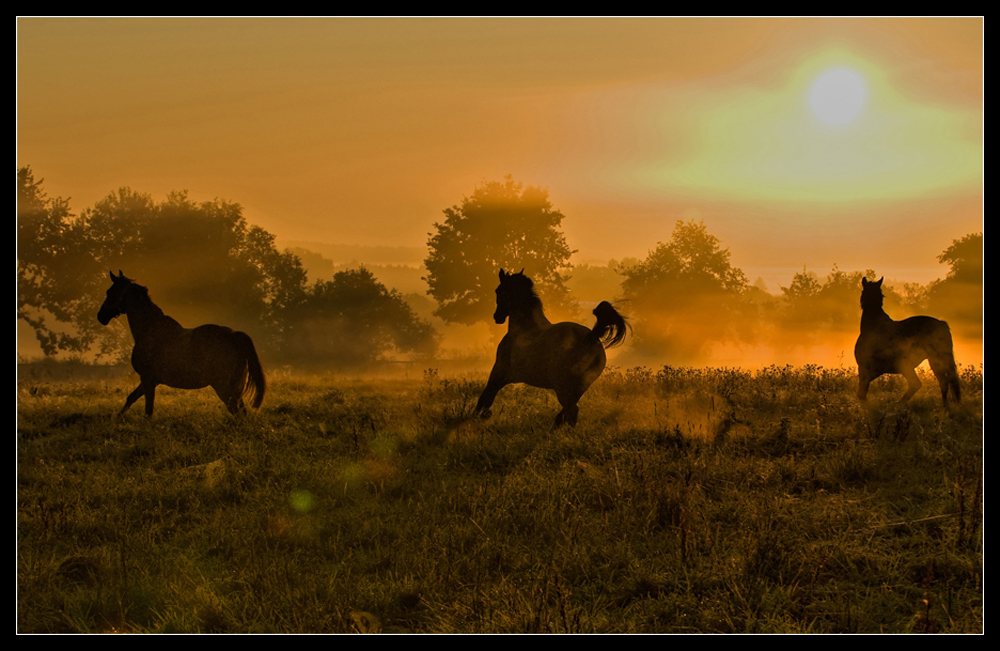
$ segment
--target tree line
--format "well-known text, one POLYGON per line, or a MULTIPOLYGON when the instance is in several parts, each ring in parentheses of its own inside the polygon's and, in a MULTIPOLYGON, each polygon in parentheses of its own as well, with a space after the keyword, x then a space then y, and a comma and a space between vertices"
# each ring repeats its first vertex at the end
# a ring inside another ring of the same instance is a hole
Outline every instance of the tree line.
MULTIPOLYGON (((101 329, 94 317, 106 289, 108 271, 121 269, 147 286, 181 323, 213 321, 248 331, 272 360, 290 363, 362 363, 395 355, 432 356, 440 341, 431 323, 418 317, 400 293, 383 285, 364 267, 340 271, 310 284, 299 255, 276 249, 274 235, 247 223, 238 204, 219 200, 195 203, 182 192, 172 193, 162 202, 124 187, 74 216, 66 199, 48 197, 28 167, 18 169, 18 316, 32 327, 45 354, 61 352, 117 354, 128 348, 124 329, 101 329)), ((615 298, 632 319, 634 349, 685 363, 699 358, 716 343, 781 346, 805 343, 831 332, 857 328, 860 278, 877 279, 873 270, 846 272, 835 267, 825 278, 803 269, 779 295, 770 294, 731 264, 729 250, 698 221, 676 221, 670 241, 657 243, 645 259, 614 260, 606 267, 574 266, 561 226, 564 215, 552 205, 546 190, 507 178, 484 182, 445 213, 429 235, 424 279, 440 320, 457 324, 492 323, 498 269, 523 270, 532 277, 547 310, 559 317, 586 320, 592 301, 615 298), (586 296, 586 286, 607 287, 615 296, 586 296)), ((927 312, 949 321, 959 336, 982 337, 983 235, 975 232, 951 243, 938 258, 951 269, 945 278, 923 286, 914 283, 886 289, 886 310, 891 314, 927 312)))
POLYGON ((117 358, 132 347, 125 327, 101 327, 95 316, 108 286, 108 272, 121 270, 150 288, 155 300, 183 324, 220 323, 249 333, 271 362, 295 364, 324 363, 361 364, 394 354, 430 356, 438 343, 431 324, 419 319, 399 293, 384 286, 364 267, 336 272, 332 277, 309 284, 301 260, 290 252, 277 250, 274 235, 245 221, 240 204, 219 200, 195 203, 183 192, 173 192, 162 202, 128 188, 121 188, 74 216, 66 199, 48 197, 28 166, 17 171, 18 319, 23 319, 32 329, 45 355, 94 353, 100 358, 117 358))

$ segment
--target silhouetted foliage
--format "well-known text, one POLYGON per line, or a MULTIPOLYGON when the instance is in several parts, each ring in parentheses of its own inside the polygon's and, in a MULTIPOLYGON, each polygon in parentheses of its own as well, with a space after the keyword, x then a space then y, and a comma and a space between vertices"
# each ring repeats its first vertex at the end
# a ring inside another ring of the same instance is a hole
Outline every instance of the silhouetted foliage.
POLYGON ((29 168, 18 169, 18 316, 32 327, 46 355, 69 352, 123 357, 133 344, 125 327, 101 328, 95 316, 104 297, 109 271, 121 270, 155 290, 158 303, 182 324, 220 322, 252 335, 263 356, 271 360, 350 361, 372 361, 390 351, 424 352, 433 348, 434 335, 430 326, 416 317, 397 292, 388 290, 366 270, 342 272, 309 288, 301 261, 294 253, 277 251, 273 235, 246 222, 239 204, 218 200, 196 204, 182 192, 171 193, 163 203, 127 188, 114 191, 78 216, 71 215, 66 200, 48 199, 29 168), (318 322, 332 319, 365 332, 345 340, 345 330, 315 327, 318 322), (305 350, 305 332, 315 349, 305 350))
POLYGON ((938 256, 939 261, 950 266, 950 271, 945 278, 932 284, 928 291, 928 302, 929 310, 945 318, 954 329, 969 337, 982 337, 984 274, 984 241, 982 233, 973 233, 953 242, 947 249, 938 256))
POLYGON ((946 280, 976 284, 983 283, 984 259, 984 240, 983 233, 973 233, 953 242, 938 258, 939 262, 947 264, 951 267, 946 280))
POLYGON ((391 353, 433 354, 437 344, 435 332, 428 323, 419 319, 400 294, 378 282, 368 269, 362 268, 337 272, 331 281, 318 281, 309 291, 295 313, 296 335, 291 343, 289 352, 293 361, 301 363, 318 360, 330 360, 345 364, 361 364, 377 360, 391 353))
POLYGON ((24 187, 24 211, 19 203, 19 246, 18 255, 19 313, 34 328, 46 354, 54 354, 57 350, 81 352, 95 344, 101 355, 121 351, 124 343, 121 329, 100 329, 95 318, 109 270, 128 270, 129 275, 157 288, 157 297, 182 322, 223 321, 260 339, 270 349, 278 348, 286 335, 284 313, 302 297, 305 276, 297 257, 276 250, 273 236, 260 228, 246 224, 240 205, 219 200, 195 204, 182 192, 172 192, 164 202, 156 203, 150 196, 122 187, 73 218, 60 202, 53 203, 47 213, 38 209, 40 190, 28 171, 19 174, 19 186, 24 187), (48 313, 56 316, 56 325, 32 315, 48 313))
POLYGON ((459 205, 444 210, 446 222, 434 224, 436 231, 428 240, 429 254, 425 261, 429 291, 439 304, 435 314, 446 321, 465 324, 490 321, 494 306, 496 280, 499 269, 524 270, 535 280, 540 295, 551 307, 566 309, 570 302, 561 270, 568 268, 571 252, 559 227, 564 216, 551 205, 546 189, 525 186, 508 176, 502 181, 484 182, 459 205))
POLYGON ((85 350, 93 339, 96 323, 87 331, 78 333, 68 326, 83 319, 88 313, 92 321, 102 295, 86 298, 77 281, 81 272, 76 247, 78 229, 66 199, 48 197, 42 188, 42 179, 36 181, 30 167, 17 169, 17 228, 18 292, 17 318, 22 319, 32 327, 44 352, 49 356, 59 350, 78 352, 85 350))
POLYGON ((757 323, 755 304, 743 298, 750 286, 743 272, 731 266, 729 250, 721 247, 719 239, 708 233, 703 223, 677 221, 670 242, 658 244, 645 260, 621 268, 623 296, 629 302, 627 311, 634 316, 637 348, 650 352, 662 353, 678 363, 692 360, 713 343, 726 341, 753 342, 757 323))
MULTIPOLYGON (((874 272, 870 270, 863 274, 859 272, 843 272, 836 265, 822 282, 815 273, 804 270, 794 275, 792 282, 787 288, 782 286, 783 306, 780 315, 782 328, 796 330, 799 336, 809 338, 814 334, 819 337, 832 330, 843 331, 852 330, 857 327, 858 313, 857 293, 862 277, 874 278, 874 272)), ((893 301, 898 303, 898 297, 893 293, 893 301)))
POLYGON ((574 298, 581 303, 597 305, 600 301, 620 295, 622 278, 618 270, 624 266, 638 263, 638 260, 630 259, 620 261, 612 259, 605 264, 597 265, 584 263, 573 265, 571 274, 566 280, 566 286, 574 298))

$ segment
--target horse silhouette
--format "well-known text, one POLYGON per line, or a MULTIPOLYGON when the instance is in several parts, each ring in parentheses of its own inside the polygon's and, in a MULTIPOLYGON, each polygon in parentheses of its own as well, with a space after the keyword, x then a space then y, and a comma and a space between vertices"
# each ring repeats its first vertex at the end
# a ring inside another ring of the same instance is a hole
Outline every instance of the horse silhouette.
POLYGON ((110 273, 112 284, 98 313, 98 321, 103 325, 125 313, 134 342, 130 362, 140 378, 140 384, 128 397, 118 416, 123 414, 140 397, 145 396, 145 415, 152 416, 156 386, 160 384, 180 389, 196 389, 211 386, 233 415, 246 413, 245 399, 256 409, 262 404, 266 388, 265 377, 254 344, 248 335, 224 326, 209 324, 190 329, 183 328, 177 321, 167 315, 150 299, 147 288, 127 278, 119 270, 119 276, 110 273))
POLYGON ((902 374, 908 382, 908 389, 899 402, 908 401, 922 386, 914 369, 926 359, 940 386, 943 403, 947 408, 949 388, 953 393, 956 404, 960 402, 960 389, 951 333, 947 323, 929 316, 915 316, 899 321, 893 321, 883 309, 882 279, 872 283, 862 277, 860 334, 855 347, 855 356, 859 371, 858 398, 865 403, 870 382, 884 374, 902 374))
POLYGON ((496 290, 497 306, 494 318, 498 325, 508 321, 508 331, 499 344, 495 361, 486 386, 477 403, 476 411, 484 418, 489 417, 491 407, 499 391, 510 383, 524 383, 535 387, 554 390, 562 409, 556 417, 554 427, 564 424, 576 425, 579 410, 577 404, 581 397, 604 370, 606 363, 605 347, 621 343, 625 337, 627 325, 625 319, 607 302, 600 303, 594 311, 597 321, 593 328, 570 322, 552 324, 544 315, 541 301, 534 291, 532 281, 522 273, 510 273, 500 270, 500 284, 496 290))

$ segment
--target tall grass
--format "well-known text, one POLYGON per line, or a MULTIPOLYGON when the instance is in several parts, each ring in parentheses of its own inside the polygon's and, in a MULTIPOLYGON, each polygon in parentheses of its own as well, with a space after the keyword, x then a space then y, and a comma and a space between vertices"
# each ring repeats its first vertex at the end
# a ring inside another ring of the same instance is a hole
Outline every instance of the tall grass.
POLYGON ((127 377, 21 377, 18 386, 18 632, 474 632, 844 632, 982 632, 982 369, 962 369, 963 405, 944 411, 932 379, 907 407, 891 402, 905 390, 890 377, 874 386, 869 409, 856 404, 853 373, 807 366, 756 370, 667 368, 610 369, 583 399, 577 428, 550 430, 558 405, 551 393, 513 385, 501 392, 490 421, 470 417, 486 373, 447 377, 430 368, 413 378, 273 375, 263 411, 234 421, 211 392, 161 391, 155 417, 112 418, 132 387, 127 377))

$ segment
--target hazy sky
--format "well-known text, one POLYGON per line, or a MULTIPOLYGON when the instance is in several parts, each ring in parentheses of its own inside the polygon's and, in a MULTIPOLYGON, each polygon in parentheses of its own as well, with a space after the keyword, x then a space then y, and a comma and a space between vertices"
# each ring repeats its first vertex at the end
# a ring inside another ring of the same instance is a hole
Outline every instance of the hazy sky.
POLYGON ((194 200, 221 198, 241 203, 248 220, 289 241, 424 247, 434 222, 482 181, 511 175, 526 184, 547 187, 578 261, 639 256, 669 239, 676 219, 699 219, 731 250, 733 262, 754 278, 776 268, 786 285, 804 265, 823 276, 836 264, 844 271, 869 269, 922 283, 946 274, 935 258, 953 240, 983 229, 983 18, 931 19, 106 19, 17 19, 17 166, 30 165, 50 196, 69 197, 76 213, 122 185, 163 199, 170 190, 187 190, 194 200))

